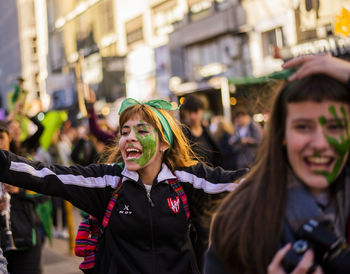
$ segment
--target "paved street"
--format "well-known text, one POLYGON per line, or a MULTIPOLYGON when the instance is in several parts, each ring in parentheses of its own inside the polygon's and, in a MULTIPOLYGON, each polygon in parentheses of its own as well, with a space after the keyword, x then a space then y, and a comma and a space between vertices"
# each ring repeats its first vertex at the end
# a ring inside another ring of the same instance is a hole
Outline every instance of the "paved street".
POLYGON ((69 254, 68 245, 68 240, 60 239, 54 239, 51 247, 46 241, 42 254, 43 274, 82 274, 78 267, 83 258, 76 257, 74 254, 69 254))
MULTIPOLYGON (((82 261, 84 259, 69 253, 69 245, 68 240, 64 239, 60 239, 54 238, 51 246, 46 240, 42 253, 43 274, 82 274, 83 272, 79 270, 79 265, 82 261)), ((79 224, 81 220, 80 211, 76 208, 73 207, 74 229, 75 234, 79 224)))

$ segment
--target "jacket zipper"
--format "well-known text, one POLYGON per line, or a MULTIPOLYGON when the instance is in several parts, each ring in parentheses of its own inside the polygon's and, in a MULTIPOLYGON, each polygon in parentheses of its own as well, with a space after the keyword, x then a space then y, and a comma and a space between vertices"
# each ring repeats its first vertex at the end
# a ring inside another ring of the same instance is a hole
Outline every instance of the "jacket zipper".
POLYGON ((153 223, 152 210, 155 206, 155 205, 152 200, 151 197, 150 193, 151 193, 153 186, 153 184, 149 193, 146 189, 145 187, 146 193, 146 194, 148 201, 150 205, 149 212, 150 223, 151 235, 151 242, 153 257, 153 266, 155 272, 156 270, 156 265, 155 250, 154 233, 153 223))
POLYGON ((151 198, 150 193, 146 192, 148 193, 146 194, 148 199, 149 204, 150 202, 151 207, 154 207, 155 206, 151 198))

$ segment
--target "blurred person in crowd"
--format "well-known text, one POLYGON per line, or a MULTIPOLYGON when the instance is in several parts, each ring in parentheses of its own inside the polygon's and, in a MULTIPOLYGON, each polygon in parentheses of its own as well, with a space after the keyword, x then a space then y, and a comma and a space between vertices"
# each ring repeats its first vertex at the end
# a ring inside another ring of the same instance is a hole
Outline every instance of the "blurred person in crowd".
POLYGON ((262 133, 261 129, 259 125, 253 121, 246 108, 242 107, 237 107, 234 114, 234 133, 229 141, 233 149, 234 169, 251 167, 255 159, 257 153, 258 147, 261 141, 262 137, 262 133))
POLYGON ((21 146, 21 138, 20 140, 21 132, 20 123, 15 119, 7 119, 8 123, 8 125, 9 133, 11 137, 10 150, 19 155, 25 156, 25 152, 23 150, 21 146))
POLYGON ((16 112, 22 112, 25 104, 26 98, 28 93, 24 88, 24 83, 25 79, 21 76, 17 78, 17 84, 14 85, 14 91, 11 98, 11 102, 13 105, 15 113, 16 112))
POLYGON ((234 128, 231 122, 227 120, 224 116, 215 116, 211 119, 211 123, 209 127, 210 131, 214 138, 217 143, 223 157, 223 168, 229 170, 235 170, 235 162, 233 148, 229 141, 232 136, 234 132, 234 128))
MULTIPOLYGON (((21 135, 22 129, 19 121, 17 116, 13 112, 8 115, 7 119, 9 128, 9 133, 11 137, 10 150, 19 155, 32 159, 37 159, 37 153, 40 152, 41 145, 40 144, 40 139, 44 131, 44 127, 36 115, 31 116, 33 117, 25 116, 35 125, 36 129, 33 134, 28 136, 21 142, 21 135)), ((39 216, 41 222, 38 226, 41 238, 41 242, 43 243, 47 235, 51 239, 52 220, 47 217, 51 215, 51 205, 50 198, 47 196, 32 193, 31 196, 35 199, 36 203, 36 210, 39 216)))
MULTIPOLYGON (((2 182, 3 191, 10 194, 10 225, 16 250, 9 251, 4 254, 8 262, 8 271, 12 274, 34 273, 40 274, 41 256, 41 239, 39 231, 40 219, 36 212, 36 206, 41 199, 32 195, 32 194, 21 188, 4 184, 2 182)), ((4 121, 0 121, 0 148, 9 152, 11 138, 8 126, 4 121)), ((6 250, 7 243, 3 240, 6 239, 4 226, 3 222, 0 227, 1 233, 1 246, 3 250, 6 250)), ((0 200, 0 211, 4 210, 7 206, 7 201, 4 195, 0 200)))
POLYGON ((96 101, 96 96, 94 91, 90 88, 89 87, 89 92, 88 96, 85 97, 85 103, 87 110, 89 119, 89 123, 90 131, 98 140, 106 144, 106 145, 110 145, 117 136, 118 138, 118 130, 103 130, 98 123, 98 118, 94 108, 94 105, 96 101))
POLYGON ((278 92, 275 97, 264 141, 258 154, 256 164, 246 176, 244 181, 232 194, 228 195, 217 211, 211 229, 210 248, 206 263, 206 274, 217 273, 236 273, 303 274, 310 273, 319 274, 350 273, 349 257, 350 229, 350 177, 349 162, 350 140, 350 62, 327 55, 310 55, 292 59, 285 64, 284 68, 299 67, 289 80, 278 92))
MULTIPOLYGON (((64 151, 60 151, 60 146, 59 146, 61 138, 61 132, 59 129, 54 132, 50 145, 46 151, 42 146, 39 148, 35 158, 35 160, 43 162, 48 165, 58 164, 69 165, 69 162, 66 162, 67 158, 64 151), (61 157, 63 154, 63 158, 61 157)), ((63 238, 67 239, 68 237, 67 221, 66 220, 67 216, 66 211, 64 204, 64 200, 58 197, 50 197, 51 203, 51 217, 53 229, 53 236, 57 238, 63 238)), ((69 154, 70 157, 70 151, 69 154)))
POLYGON ((76 144, 73 147, 71 155, 71 158, 74 163, 79 165, 86 166, 93 163, 96 163, 99 158, 97 151, 93 142, 89 136, 87 125, 83 124, 83 125, 78 126, 78 136, 76 144))
POLYGON ((190 95, 185 98, 185 100, 180 109, 183 120, 182 122, 186 125, 183 129, 185 135, 188 139, 193 150, 199 157, 200 160, 214 167, 218 166, 222 166, 222 156, 218 147, 216 143, 210 133, 207 127, 205 127, 202 123, 204 104, 200 97, 196 95, 190 95))
POLYGON ((21 76, 17 78, 17 82, 14 86, 14 91, 7 94, 11 97, 9 97, 8 104, 10 112, 7 118, 7 120, 15 120, 19 121, 19 126, 21 130, 21 134, 20 139, 23 140, 27 136, 28 132, 28 122, 26 118, 27 113, 29 104, 28 103, 28 91, 24 89, 24 85, 25 79, 21 76))
POLYGON ((59 135, 59 139, 57 144, 60 163, 63 165, 68 166, 72 164, 71 154, 72 150, 72 141, 70 138, 68 133, 63 129, 61 129, 59 135))
MULTIPOLYGON (((189 141, 191 148, 198 157, 199 160, 211 166, 217 167, 223 165, 223 159, 217 144, 207 128, 202 123, 204 104, 200 97, 196 95, 190 95, 186 97, 180 109, 182 118, 185 125, 182 128, 185 135, 189 141)), ((191 236, 194 243, 194 251, 201 269, 203 266, 204 254, 207 248, 208 244, 209 230, 211 218, 210 212, 212 211, 216 200, 221 199, 223 195, 209 195, 204 192, 195 192, 192 199, 203 206, 193 212, 193 229, 196 231, 191 236)))
POLYGON ((19 121, 16 119, 8 120, 9 126, 9 131, 12 138, 10 146, 11 151, 15 152, 17 154, 24 156, 34 156, 37 150, 40 146, 39 140, 44 130, 42 123, 38 119, 36 115, 31 117, 27 117, 37 128, 35 132, 31 136, 27 136, 25 140, 21 141, 21 129, 19 121))
POLYGON ((0 273, 3 274, 8 274, 7 265, 7 261, 3 254, 3 251, 0 247, 0 273))

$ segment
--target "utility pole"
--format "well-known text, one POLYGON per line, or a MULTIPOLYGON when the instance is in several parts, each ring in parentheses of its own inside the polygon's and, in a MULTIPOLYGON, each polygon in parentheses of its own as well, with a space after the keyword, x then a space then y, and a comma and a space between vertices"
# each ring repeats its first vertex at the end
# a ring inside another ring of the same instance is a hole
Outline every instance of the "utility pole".
POLYGON ((78 118, 82 118, 87 116, 87 112, 84 100, 84 89, 86 88, 82 80, 82 63, 84 59, 82 52, 79 52, 79 57, 76 63, 75 64, 75 72, 77 87, 77 92, 79 111, 78 118))

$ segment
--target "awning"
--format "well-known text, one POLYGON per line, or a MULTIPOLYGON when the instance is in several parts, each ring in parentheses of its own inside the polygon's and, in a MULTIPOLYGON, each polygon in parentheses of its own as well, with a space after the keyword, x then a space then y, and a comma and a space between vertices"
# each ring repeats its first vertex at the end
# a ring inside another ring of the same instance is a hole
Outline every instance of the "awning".
POLYGON ((259 77, 239 77, 229 78, 228 76, 228 80, 229 84, 233 84, 237 86, 251 85, 264 84, 272 80, 275 80, 286 79, 293 74, 296 70, 295 68, 291 68, 293 69, 288 69, 280 71, 274 72, 268 75, 259 77))

